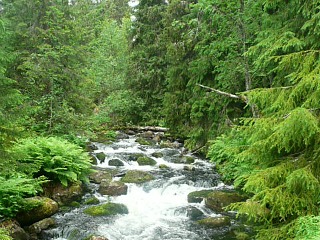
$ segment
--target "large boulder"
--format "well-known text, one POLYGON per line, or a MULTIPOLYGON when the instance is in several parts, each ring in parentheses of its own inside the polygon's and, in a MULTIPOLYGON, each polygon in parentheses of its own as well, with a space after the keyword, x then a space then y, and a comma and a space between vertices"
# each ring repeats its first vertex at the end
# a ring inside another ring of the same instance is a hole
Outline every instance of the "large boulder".
POLYGON ((89 215, 92 216, 109 216, 119 214, 128 214, 128 210, 126 206, 122 204, 114 203, 109 203, 111 202, 107 203, 97 206, 88 207, 88 208, 84 210, 84 213, 89 215))
POLYGON ((148 165, 152 166, 156 165, 157 162, 153 159, 149 157, 145 156, 141 157, 140 156, 137 160, 138 164, 141 166, 148 165))
POLYGON ((198 224, 203 225, 210 228, 216 228, 221 227, 230 226, 231 224, 230 218, 226 216, 221 216, 223 217, 210 217, 203 219, 197 221, 198 224))
POLYGON ((127 194, 128 186, 123 183, 124 182, 116 181, 111 182, 103 181, 102 181, 99 187, 98 192, 103 195, 116 196, 122 195, 126 195, 127 194))
POLYGON ((218 191, 213 191, 209 194, 207 196, 205 200, 205 203, 206 207, 207 207, 215 212, 221 212, 225 211, 224 208, 232 203, 239 202, 246 200, 246 197, 243 196, 236 192, 220 191, 216 190, 218 191))
POLYGON ((52 199, 57 202, 60 206, 67 205, 75 201, 80 201, 84 193, 84 189, 82 183, 80 182, 75 182, 66 187, 58 183, 50 183, 45 185, 44 188, 44 196, 48 197, 52 199))
POLYGON ((0 223, 0 228, 3 228, 7 230, 12 238, 15 240, 29 240, 30 238, 29 234, 27 234, 23 228, 21 228, 20 224, 15 220, 7 220, 5 221, 0 223))
POLYGON ((204 198, 206 198, 211 192, 212 194, 212 190, 202 190, 198 191, 190 192, 188 195, 188 202, 191 203, 198 203, 202 202, 204 198))
POLYGON ((31 209, 27 211, 25 210, 18 213, 16 219, 17 217, 18 222, 23 226, 27 226, 44 219, 49 217, 58 212, 59 207, 57 202, 49 198, 45 197, 31 197, 33 198, 29 198, 25 199, 25 203, 27 207, 31 209))
POLYGON ((142 183, 150 181, 154 179, 154 176, 147 172, 138 170, 129 170, 124 177, 121 178, 121 181, 127 183, 142 183))

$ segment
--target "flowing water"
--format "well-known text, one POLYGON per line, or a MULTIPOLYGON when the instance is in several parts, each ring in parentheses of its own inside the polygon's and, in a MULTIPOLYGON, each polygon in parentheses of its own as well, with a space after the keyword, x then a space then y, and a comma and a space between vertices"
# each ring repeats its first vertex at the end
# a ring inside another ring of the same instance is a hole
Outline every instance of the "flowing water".
MULTIPOLYGON (((87 206, 83 206, 53 215, 57 223, 57 227, 43 232, 42 239, 71 240, 80 240, 90 235, 103 236, 110 240, 177 240, 234 239, 231 229, 238 224, 233 221, 232 226, 213 229, 207 228, 197 224, 196 220, 206 217, 217 217, 221 216, 205 207, 204 203, 188 203, 187 198, 188 193, 205 189, 221 189, 232 188, 220 182, 220 176, 214 172, 212 164, 205 160, 196 157, 191 170, 189 164, 183 163, 178 163, 184 155, 183 148, 172 149, 166 148, 161 148, 157 145, 151 146, 142 146, 135 141, 135 136, 107 145, 95 143, 98 148, 95 152, 104 152, 107 156, 104 162, 98 163, 99 168, 112 168, 107 164, 110 159, 120 159, 125 165, 117 168, 121 174, 128 170, 136 169, 150 172, 155 176, 155 180, 141 184, 128 184, 128 194, 114 197, 100 195, 95 190, 98 186, 91 183, 92 192, 86 195, 84 199, 95 195, 101 203, 110 201, 116 203, 121 203, 127 206, 129 213, 110 217, 92 217, 82 213, 87 206), (132 154, 142 153, 157 161, 156 166, 139 166, 136 161, 132 161, 132 154), (163 156, 157 158, 151 156, 155 152, 161 152, 163 156), (159 168, 160 163, 169 167, 165 169, 159 168)), ((119 180, 120 176, 114 179, 119 180)))

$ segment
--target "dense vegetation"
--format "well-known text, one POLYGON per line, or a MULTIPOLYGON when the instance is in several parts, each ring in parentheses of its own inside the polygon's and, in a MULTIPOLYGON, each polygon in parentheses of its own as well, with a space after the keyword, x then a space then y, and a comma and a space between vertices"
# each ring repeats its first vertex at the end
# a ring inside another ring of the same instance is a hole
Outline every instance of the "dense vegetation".
POLYGON ((233 1, 211 0, 142 0, 135 8, 129 7, 126 0, 102 0, 93 2, 88 0, 57 1, 17 0, 0 0, 0 216, 12 216, 18 210, 21 199, 41 191, 41 181, 60 181, 66 185, 68 181, 85 180, 85 175, 88 171, 87 159, 76 145, 86 138, 94 138, 96 133, 106 133, 109 129, 130 124, 150 124, 169 127, 172 133, 184 138, 188 148, 206 153, 215 162, 226 181, 232 182, 252 196, 247 202, 229 206, 247 216, 248 220, 258 222, 258 239, 316 239, 319 234, 320 166, 319 122, 320 86, 319 41, 320 1, 282 0, 243 0, 233 1), (75 155, 64 155, 71 152, 75 155))

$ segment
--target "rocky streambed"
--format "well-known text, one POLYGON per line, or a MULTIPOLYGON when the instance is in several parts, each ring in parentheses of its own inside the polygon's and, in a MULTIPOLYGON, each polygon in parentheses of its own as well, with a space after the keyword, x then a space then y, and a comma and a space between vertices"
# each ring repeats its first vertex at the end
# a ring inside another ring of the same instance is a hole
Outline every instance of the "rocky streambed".
POLYGON ((40 239, 47 240, 51 239, 62 240, 98 239, 119 240, 174 240, 181 239, 185 240, 212 239, 250 239, 247 227, 235 220, 234 213, 226 212, 223 207, 233 202, 245 200, 242 196, 233 191, 232 187, 222 183, 212 164, 205 160, 187 153, 181 144, 164 140, 157 134, 149 133, 149 135, 135 136, 124 135, 117 141, 109 144, 93 143, 93 149, 92 154, 96 161, 95 172, 90 177, 91 182, 87 187, 88 191, 80 201, 72 207, 60 211, 52 216, 56 223, 54 227, 44 231, 40 235, 40 239))

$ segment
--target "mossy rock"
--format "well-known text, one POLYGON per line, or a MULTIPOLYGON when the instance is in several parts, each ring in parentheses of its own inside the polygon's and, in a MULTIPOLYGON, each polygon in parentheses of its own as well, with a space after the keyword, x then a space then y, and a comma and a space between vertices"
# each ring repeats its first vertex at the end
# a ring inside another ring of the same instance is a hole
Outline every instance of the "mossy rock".
POLYGON ((135 142, 137 142, 141 145, 145 145, 150 146, 148 145, 152 145, 155 143, 151 140, 148 140, 144 138, 140 137, 136 139, 135 142))
POLYGON ((130 154, 128 160, 131 161, 138 161, 136 160, 140 157, 144 157, 145 155, 141 153, 132 153, 134 154, 130 154))
POLYGON ((153 159, 146 156, 142 157, 139 157, 137 160, 137 161, 140 166, 148 165, 152 166, 156 165, 157 162, 153 159))
POLYGON ((169 167, 165 164, 160 164, 159 167, 161 169, 168 169, 169 167))
POLYGON ((188 195, 188 202, 191 203, 198 203, 202 202, 204 198, 206 198, 211 192, 212 194, 212 190, 202 190, 198 191, 190 192, 188 195))
POLYGON ((29 240, 30 238, 29 234, 26 233, 26 232, 20 225, 16 220, 10 219, 2 222, 0 222, 0 228, 2 228, 9 232, 10 237, 15 240, 29 240))
POLYGON ((51 199, 46 197, 33 197, 31 198, 27 198, 24 200, 26 206, 36 206, 29 209, 31 210, 26 211, 22 211, 18 213, 16 218, 21 225, 24 226, 30 225, 41 220, 51 216, 57 212, 58 212, 59 206, 58 208, 58 203, 51 199))
POLYGON ((94 196, 91 197, 85 200, 84 204, 87 205, 93 205, 101 203, 100 202, 98 198, 94 196))
POLYGON ((103 181, 100 185, 98 191, 100 194, 112 196, 126 195, 127 194, 128 186, 124 184, 125 183, 119 181, 107 182, 103 181))
POLYGON ((157 158, 161 158, 165 155, 161 152, 155 152, 151 154, 153 157, 157 158))
POLYGON ((81 201, 81 199, 84 193, 84 189, 82 184, 79 180, 78 182, 75 182, 70 185, 66 187, 62 185, 59 183, 51 183, 45 184, 44 189, 44 196, 51 198, 59 204, 59 206, 68 205, 72 202, 75 201, 81 201))
POLYGON ((205 203, 206 207, 207 207, 215 212, 221 212, 226 211, 223 209, 232 203, 239 202, 246 200, 246 197, 236 192, 216 191, 212 191, 205 199, 205 203))
POLYGON ((106 154, 102 152, 98 152, 100 153, 96 153, 95 155, 100 162, 104 162, 105 158, 106 158, 106 154))
POLYGON ((37 234, 42 233, 40 232, 56 225, 56 223, 54 219, 52 218, 47 218, 45 219, 44 219, 31 225, 26 228, 29 233, 32 234, 37 234))
POLYGON ((185 161, 187 164, 191 164, 195 162, 195 158, 191 156, 187 156, 185 157, 185 161))
POLYGON ((75 201, 72 202, 68 205, 71 207, 77 208, 81 206, 81 204, 79 202, 75 201))
POLYGON ((110 161, 109 159, 108 165, 111 166, 116 166, 116 167, 120 166, 124 166, 124 163, 119 159, 111 159, 110 161))
POLYGON ((96 170, 96 171, 90 174, 89 176, 89 180, 94 183, 99 184, 103 181, 101 180, 106 180, 110 182, 111 182, 114 175, 114 172, 111 170, 96 170))
POLYGON ((222 216, 224 217, 210 217, 203 219, 197 221, 198 224, 203 225, 210 228, 216 228, 221 227, 230 226, 231 224, 230 218, 226 216, 222 216))
POLYGON ((129 170, 124 177, 121 178, 121 181, 127 183, 142 183, 150 181, 154 179, 154 176, 147 172, 138 170, 129 170))
POLYGON ((107 203, 97 206, 93 206, 88 208, 84 210, 84 213, 89 215, 92 216, 109 216, 119 214, 128 214, 128 210, 126 206, 124 204, 112 203, 107 203))

